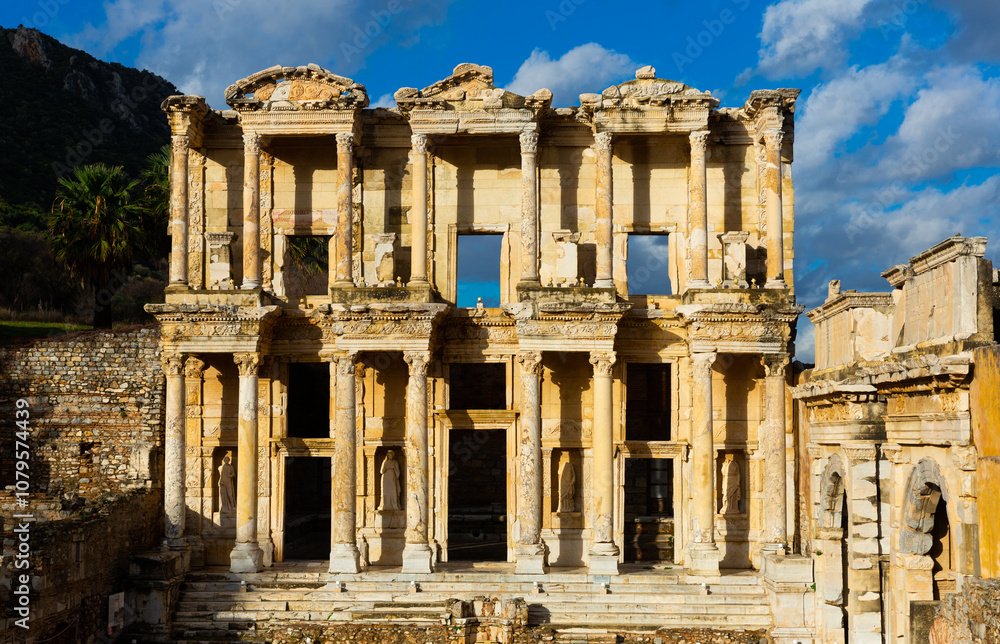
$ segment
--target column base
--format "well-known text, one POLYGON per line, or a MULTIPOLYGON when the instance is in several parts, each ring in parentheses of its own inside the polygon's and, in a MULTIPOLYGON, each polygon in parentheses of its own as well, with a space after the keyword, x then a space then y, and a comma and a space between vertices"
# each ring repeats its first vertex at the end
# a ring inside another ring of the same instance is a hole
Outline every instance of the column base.
POLYGON ((590 553, 589 562, 590 560, 588 571, 590 575, 619 575, 618 560, 618 555, 598 554, 590 553))
POLYGON ((537 277, 533 279, 526 279, 522 278, 517 282, 516 287, 517 289, 526 288, 537 288, 541 287, 541 282, 537 277))
POLYGON ((783 543, 764 543, 761 548, 762 555, 780 555, 782 556, 787 554, 787 546, 783 543))
POLYGON ((708 280, 693 280, 688 283, 688 288, 699 289, 709 289, 714 288, 708 280))
POLYGON ((530 575, 540 575, 545 573, 544 569, 545 565, 545 554, 517 554, 515 562, 515 574, 530 575))
POLYGON ((174 539, 165 539, 163 543, 164 549, 171 552, 176 552, 180 557, 180 567, 185 573, 191 569, 191 562, 192 548, 185 537, 174 539))
POLYGON ((329 573, 357 573, 361 571, 360 562, 360 553, 355 544, 334 544, 330 551, 329 573))
POLYGON ((427 544, 407 543, 404 547, 402 554, 402 573, 429 574, 433 572, 432 563, 432 553, 431 549, 427 544))
POLYGON ((252 290, 260 288, 260 282, 254 281, 244 280, 241 286, 241 290, 252 290))
POLYGON ((332 288, 350 288, 355 286, 354 282, 349 280, 336 280, 328 285, 332 288))
POLYGON ((686 566, 692 575, 699 576, 718 576, 720 573, 720 552, 716 544, 712 543, 693 543, 688 545, 686 555, 686 566))
POLYGON ((599 279, 595 281, 593 287, 596 288, 614 288, 614 281, 611 279, 599 279))
POLYGON ((784 289, 788 287, 783 279, 769 279, 764 283, 764 288, 769 289, 784 289))
POLYGON ((237 543, 230 555, 231 563, 230 572, 237 573, 254 573, 262 571, 262 551, 256 543, 237 543))

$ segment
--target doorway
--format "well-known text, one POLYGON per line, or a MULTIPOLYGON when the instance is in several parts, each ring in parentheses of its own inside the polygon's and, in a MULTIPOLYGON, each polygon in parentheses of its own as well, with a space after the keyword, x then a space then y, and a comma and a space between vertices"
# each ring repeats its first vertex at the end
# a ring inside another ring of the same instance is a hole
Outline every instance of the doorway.
POLYGON ((449 435, 448 508, 448 561, 507 561, 507 520, 506 429, 451 429, 449 435))
POLYGON ((625 462, 624 519, 625 561, 630 563, 651 562, 669 562, 673 560, 674 523, 673 500, 673 458, 627 458, 625 462))
POLYGON ((285 461, 285 507, 283 560, 328 560, 330 551, 331 539, 331 457, 287 457, 285 461))

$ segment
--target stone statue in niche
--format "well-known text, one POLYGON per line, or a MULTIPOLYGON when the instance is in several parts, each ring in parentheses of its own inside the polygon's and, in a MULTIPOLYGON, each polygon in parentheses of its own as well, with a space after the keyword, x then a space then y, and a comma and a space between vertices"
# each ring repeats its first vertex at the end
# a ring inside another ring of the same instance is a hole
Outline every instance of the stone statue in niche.
POLYGON ((723 491, 721 514, 739 514, 739 503, 742 498, 741 483, 741 475, 739 466, 735 460, 734 454, 726 454, 724 462, 722 466, 723 491))
POLYGON ((559 471, 559 493, 558 512, 573 512, 576 510, 575 505, 575 484, 576 480, 575 469, 571 462, 566 461, 561 464, 559 471))
POLYGON ((223 463, 219 469, 220 476, 219 481, 219 490, 220 508, 223 513, 228 513, 235 512, 236 508, 236 501, 234 481, 235 481, 235 470, 231 463, 231 459, 228 454, 223 458, 223 463))
POLYGON ((399 493, 400 489, 399 482, 399 467, 398 463, 395 459, 395 454, 394 450, 389 450, 381 467, 381 501, 378 509, 383 511, 390 510, 400 510, 399 493))

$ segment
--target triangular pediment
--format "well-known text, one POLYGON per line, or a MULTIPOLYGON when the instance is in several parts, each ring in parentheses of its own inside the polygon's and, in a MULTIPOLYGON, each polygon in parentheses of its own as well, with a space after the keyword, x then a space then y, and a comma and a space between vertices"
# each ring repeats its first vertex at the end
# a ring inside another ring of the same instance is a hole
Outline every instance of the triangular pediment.
POLYGON ((313 63, 306 66, 292 67, 276 66, 260 71, 229 86, 224 94, 229 107, 241 111, 261 110, 266 111, 340 109, 358 109, 366 107, 369 101, 365 87, 348 78, 337 75, 313 63))
POLYGON ((594 109, 615 108, 624 108, 639 109, 648 107, 657 108, 668 106, 674 102, 711 99, 717 104, 717 100, 711 98, 711 94, 672 80, 657 78, 654 67, 647 66, 637 70, 635 79, 607 88, 600 94, 584 94, 580 95, 581 105, 594 109))
POLYGON ((455 68, 452 75, 421 90, 414 88, 402 88, 395 93, 396 102, 403 111, 422 108, 467 111, 499 109, 537 109, 548 106, 551 102, 551 92, 543 89, 528 97, 522 96, 495 86, 492 67, 463 62, 455 68))

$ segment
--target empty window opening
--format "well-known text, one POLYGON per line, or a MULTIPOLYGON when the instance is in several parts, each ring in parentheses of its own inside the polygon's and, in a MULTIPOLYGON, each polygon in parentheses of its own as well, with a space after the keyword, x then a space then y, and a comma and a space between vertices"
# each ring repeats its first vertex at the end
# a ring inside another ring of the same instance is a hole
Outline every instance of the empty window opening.
POLYGON ((290 457, 285 460, 285 514, 283 559, 325 560, 329 558, 331 531, 331 459, 327 457, 290 457))
POLYGON ((329 250, 331 235, 319 235, 317 236, 292 236, 288 238, 287 255, 283 272, 286 286, 286 292, 291 296, 322 295, 328 293, 329 273, 329 250))
POLYGON ((669 275, 669 261, 668 234, 645 234, 631 233, 628 237, 628 251, 626 265, 629 294, 668 295, 673 293, 669 275))
POLYGON ((498 308, 501 303, 500 274, 502 234, 466 234, 458 236, 457 259, 457 278, 456 307, 476 307, 480 297, 486 308, 498 308))
POLYGON ((671 441, 671 389, 670 364, 651 364, 631 363, 626 366, 626 439, 640 441, 671 441))
POLYGON ((673 459, 631 458, 625 460, 625 495, 624 504, 625 536, 625 560, 631 562, 658 561, 673 561, 674 516, 673 507, 673 459))
POLYGON ((506 481, 506 433, 503 429, 481 430, 455 430, 450 431, 448 486, 448 561, 507 561, 506 481))
POLYGON ((462 410, 502 410, 507 408, 506 395, 507 387, 505 363, 452 363, 449 368, 449 409, 462 410))
POLYGON ((328 438, 330 425, 329 403, 330 399, 330 363, 289 363, 289 375, 287 403, 287 436, 295 438, 328 438))

